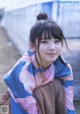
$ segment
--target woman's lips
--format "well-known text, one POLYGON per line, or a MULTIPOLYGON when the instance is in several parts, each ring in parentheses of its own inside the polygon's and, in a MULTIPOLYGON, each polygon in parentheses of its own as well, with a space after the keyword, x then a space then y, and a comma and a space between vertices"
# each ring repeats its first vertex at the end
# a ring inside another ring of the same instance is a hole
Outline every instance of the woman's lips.
POLYGON ((47 54, 51 57, 54 57, 56 53, 49 53, 47 54))

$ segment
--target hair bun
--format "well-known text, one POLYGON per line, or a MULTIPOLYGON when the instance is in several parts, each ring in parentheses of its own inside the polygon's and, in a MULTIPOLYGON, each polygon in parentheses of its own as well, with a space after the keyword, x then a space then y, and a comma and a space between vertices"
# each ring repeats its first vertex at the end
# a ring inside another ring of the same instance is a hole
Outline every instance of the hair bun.
POLYGON ((41 13, 37 15, 37 20, 44 20, 48 19, 48 15, 45 13, 41 13))

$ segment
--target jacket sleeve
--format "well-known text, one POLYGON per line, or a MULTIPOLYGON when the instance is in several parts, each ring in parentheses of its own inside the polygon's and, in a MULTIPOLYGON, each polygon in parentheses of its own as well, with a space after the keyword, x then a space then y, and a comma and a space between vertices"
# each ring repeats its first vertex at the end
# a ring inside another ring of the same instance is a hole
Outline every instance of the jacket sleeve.
POLYGON ((54 63, 55 72, 55 76, 53 77, 61 79, 64 87, 66 96, 66 100, 67 114, 76 114, 74 107, 73 100, 74 85, 73 80, 73 74, 72 69, 70 64, 66 61, 65 60, 64 58, 60 56, 54 63))
MULTIPOLYGON (((6 74, 8 75, 5 75, 4 80, 7 85, 9 89, 10 94, 14 101, 24 109, 30 114, 38 114, 37 106, 36 105, 36 101, 34 97, 33 98, 33 93, 31 89, 30 90, 30 87, 28 91, 26 87, 26 91, 24 85, 20 80, 20 74, 22 70, 23 66, 27 63, 25 61, 21 61, 21 62, 18 63, 20 64, 15 65, 15 67, 6 74)), ((25 85, 28 87, 29 87, 29 84, 25 85)))
POLYGON ((70 75, 66 76, 62 78, 65 91, 66 97, 66 104, 67 110, 67 114, 76 114, 74 107, 73 100, 74 84, 73 81, 73 75, 72 70, 70 64, 68 64, 68 68, 69 67, 71 72, 70 75))

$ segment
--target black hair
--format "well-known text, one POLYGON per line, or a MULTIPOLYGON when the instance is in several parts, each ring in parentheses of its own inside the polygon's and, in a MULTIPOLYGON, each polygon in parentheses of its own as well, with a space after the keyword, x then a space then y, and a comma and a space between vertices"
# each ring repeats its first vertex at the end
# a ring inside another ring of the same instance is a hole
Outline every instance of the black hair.
POLYGON ((39 13, 41 14, 37 15, 37 21, 35 25, 31 28, 30 33, 29 39, 31 43, 35 45, 37 39, 38 41, 38 47, 39 49, 39 45, 42 39, 43 39, 42 37, 44 34, 44 38, 49 39, 52 37, 56 39, 59 39, 63 45, 63 41, 65 41, 67 47, 67 43, 64 37, 63 33, 61 29, 53 20, 49 19, 46 13, 39 13))
POLYGON ((49 18, 47 14, 45 13, 41 13, 37 15, 37 21, 33 27, 31 28, 30 33, 29 39, 32 44, 35 45, 36 45, 36 39, 38 42, 38 47, 37 45, 38 52, 39 54, 39 46, 41 41, 42 41, 44 35, 44 39, 49 39, 54 38, 55 39, 59 39, 60 42, 61 40, 62 45, 64 40, 66 44, 67 49, 68 48, 67 43, 64 37, 63 33, 61 29, 56 23, 56 22, 49 18))

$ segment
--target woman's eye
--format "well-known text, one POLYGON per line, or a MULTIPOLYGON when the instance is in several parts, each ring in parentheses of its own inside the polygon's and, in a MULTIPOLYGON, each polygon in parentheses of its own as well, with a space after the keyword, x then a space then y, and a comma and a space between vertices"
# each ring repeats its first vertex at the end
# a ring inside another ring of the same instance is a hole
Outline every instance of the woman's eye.
POLYGON ((55 43, 60 43, 60 40, 55 40, 55 43))
POLYGON ((41 41, 41 43, 48 43, 48 41, 41 41))

